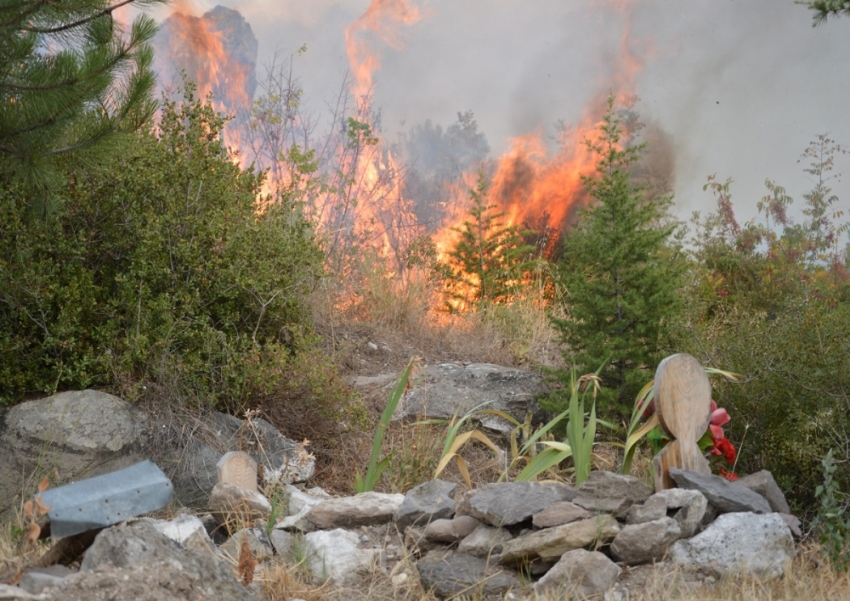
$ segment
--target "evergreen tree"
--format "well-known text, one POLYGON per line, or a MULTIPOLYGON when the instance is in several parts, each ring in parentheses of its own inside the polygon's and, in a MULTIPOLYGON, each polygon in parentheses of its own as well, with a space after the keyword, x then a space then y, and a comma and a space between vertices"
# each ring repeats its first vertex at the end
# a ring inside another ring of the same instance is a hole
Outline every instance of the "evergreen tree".
POLYGON ((850 15, 850 0, 822 0, 802 1, 798 0, 798 3, 805 5, 814 12, 813 19, 813 26, 817 26, 826 22, 830 16, 850 15))
POLYGON ((30 202, 39 201, 39 208, 44 210, 47 192, 56 181, 56 156, 72 152, 80 153, 87 162, 107 152, 101 143, 123 125, 134 129, 152 116, 156 107, 150 96, 156 81, 151 66, 153 54, 147 43, 156 32, 156 23, 146 15, 137 17, 126 37, 111 15, 115 9, 132 4, 139 7, 165 3, 167 0, 67 0, 63 2, 49 2, 45 0, 0 0, 0 158, 0 177, 21 179, 32 193, 30 202))
POLYGON ((507 226, 503 224, 504 213, 495 212, 497 206, 486 204, 489 184, 483 172, 479 172, 478 182, 475 189, 469 190, 473 204, 469 214, 471 219, 464 221, 461 227, 452 229, 462 236, 449 255, 448 263, 444 267, 449 307, 483 305, 508 301, 517 294, 523 285, 523 279, 532 268, 531 257, 534 247, 523 243, 523 236, 529 233, 520 231, 516 226, 507 226))
MULTIPOLYGON (((582 214, 577 228, 566 238, 563 257, 559 263, 558 275, 570 317, 553 320, 565 345, 564 356, 581 373, 590 373, 605 365, 601 373, 604 388, 599 400, 615 409, 628 410, 639 387, 651 378, 650 371, 658 360, 659 339, 664 320, 676 312, 678 304, 676 291, 681 272, 664 244, 675 228, 664 223, 670 197, 648 198, 644 187, 632 183, 630 170, 638 160, 645 145, 629 145, 624 142, 620 123, 615 114, 611 96, 598 140, 585 142, 598 157, 595 175, 583 177, 584 186, 594 201, 582 214)), ((555 399, 552 409, 556 409, 561 404, 555 399)))

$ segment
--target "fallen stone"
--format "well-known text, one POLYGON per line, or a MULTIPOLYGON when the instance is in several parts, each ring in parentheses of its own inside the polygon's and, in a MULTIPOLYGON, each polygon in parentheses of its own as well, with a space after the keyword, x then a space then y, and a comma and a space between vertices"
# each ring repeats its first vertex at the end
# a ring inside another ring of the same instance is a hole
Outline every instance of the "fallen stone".
POLYGON ((788 527, 779 514, 773 513, 762 515, 749 512, 737 513, 728 513, 721 515, 701 533, 688 540, 677 541, 670 549, 670 560, 689 569, 711 569, 721 576, 742 574, 752 572, 762 576, 774 577, 782 574, 786 563, 795 556, 794 542, 788 527))
POLYGON ((563 501, 570 501, 576 496, 576 491, 567 485, 556 483, 543 483, 522 481, 488 484, 478 489, 466 498, 469 504, 469 515, 497 527, 513 525, 525 521, 555 503, 563 501))
POLYGON ((258 464, 249 454, 242 451, 230 451, 222 456, 216 464, 217 479, 219 483, 231 484, 250 491, 259 492, 257 482, 257 474, 258 464))
POLYGON ((581 507, 594 512, 611 513, 617 517, 625 517, 632 505, 643 503, 654 493, 653 489, 637 478, 602 470, 590 472, 588 479, 579 486, 577 497, 572 501, 581 507))
POLYGON ((449 544, 457 542, 469 536, 482 523, 470 516, 460 516, 453 519, 439 519, 430 523, 425 527, 424 534, 427 539, 434 542, 447 543, 449 544))
POLYGON ((458 546, 458 552, 478 557, 489 557, 500 555, 502 551, 502 545, 513 538, 509 531, 503 528, 497 528, 486 525, 481 525, 462 540, 458 546))
POLYGON ((23 573, 18 584, 19 587, 25 591, 36 595, 42 593, 45 589, 58 586, 63 583, 65 578, 76 573, 76 572, 65 566, 57 564, 48 567, 40 568, 32 568, 23 573))
POLYGON ((673 467, 670 471, 670 475, 680 488, 697 490, 703 494, 711 505, 715 507, 719 513, 750 512, 762 514, 771 512, 770 506, 764 497, 743 486, 736 484, 716 475, 678 469, 673 467))
POLYGON ((450 553, 443 557, 426 557, 416 563, 422 585, 440 598, 445 598, 461 595, 472 597, 479 595, 503 595, 512 589, 520 587, 520 581, 514 573, 489 568, 486 560, 459 553, 450 553))
POLYGON ((681 530, 678 523, 675 519, 666 516, 654 521, 624 526, 611 543, 611 552, 614 558, 629 565, 636 565, 658 561, 664 557, 671 545, 681 537, 681 530))
POLYGON ((602 553, 583 549, 577 549, 564 553, 560 560, 534 585, 535 593, 542 594, 547 598, 583 599, 605 594, 611 589, 622 571, 618 566, 602 553), (557 593, 557 597, 552 597, 553 593, 557 593))
POLYGON ((797 539, 801 539, 803 535, 801 527, 802 527, 800 520, 795 516, 790 514, 781 513, 777 514, 780 516, 789 528, 793 536, 797 539))
POLYGON ((150 422, 143 412, 115 396, 94 390, 62 392, 42 399, 21 403, 6 411, 0 424, 0 519, 17 506, 15 499, 25 488, 34 492, 25 482, 30 477, 35 483, 55 467, 59 476, 56 486, 112 472, 151 458, 147 443, 150 435, 150 422))
POLYGON ((595 543, 603 544, 613 539, 619 533, 620 527, 611 515, 601 515, 596 517, 523 535, 506 542, 502 545, 501 562, 507 565, 515 564, 539 558, 554 563, 566 552, 574 549, 586 547, 595 543))
POLYGON ((360 536, 353 532, 337 528, 332 530, 322 530, 305 534, 305 543, 307 558, 307 565, 315 581, 319 583, 330 581, 338 586, 351 583, 361 574, 368 573, 379 556, 381 551, 371 548, 361 548, 360 536))
POLYGON ((791 514, 791 510, 783 493, 770 472, 766 470, 761 471, 739 478, 736 482, 736 484, 743 486, 757 493, 766 499, 772 511, 778 513, 791 514))
POLYGON ((400 494, 391 494, 372 492, 368 492, 349 497, 326 500, 312 507, 305 517, 319 529, 326 529, 383 524, 391 521, 404 500, 404 496, 400 494))
MULTIPOLYGON (((475 364, 463 365, 449 363, 424 367, 420 373, 417 384, 402 399, 393 416, 394 420, 415 416, 444 419, 450 419, 456 415, 463 415, 486 403, 486 409, 496 409, 507 413, 522 423, 527 413, 531 412, 535 423, 544 422, 546 417, 538 402, 539 398, 548 394, 548 388, 543 377, 528 371, 489 364, 475 364)), ((508 421, 495 416, 477 418, 484 427, 508 436, 514 426, 508 421)))
POLYGON ((90 572, 108 564, 116 568, 136 567, 144 564, 154 571, 160 566, 167 566, 166 570, 174 570, 175 565, 183 577, 194 582, 199 597, 205 599, 228 599, 249 601, 254 598, 235 578, 227 565, 213 556, 183 547, 160 533, 149 523, 141 520, 108 528, 99 533, 85 555, 80 567, 81 572, 90 572))
POLYGON ((593 517, 594 514, 568 501, 564 501, 554 503, 540 512, 533 515, 532 524, 538 528, 547 528, 561 525, 593 517))
POLYGON ((209 510, 219 525, 225 525, 232 530, 235 524, 236 528, 252 525, 256 520, 267 520, 272 508, 270 502, 260 493, 243 489, 233 485, 220 483, 213 488, 208 504, 209 510))
POLYGON ((395 518, 396 526, 402 531, 410 525, 425 525, 434 520, 451 518, 455 512, 455 503, 453 498, 457 485, 453 483, 437 480, 431 480, 415 487, 407 492, 395 518))
POLYGON ((258 528, 245 528, 235 533, 222 545, 218 548, 220 552, 225 558, 237 564, 242 554, 243 541, 247 540, 250 551, 256 561, 260 562, 274 554, 274 548, 269 538, 264 531, 258 528))

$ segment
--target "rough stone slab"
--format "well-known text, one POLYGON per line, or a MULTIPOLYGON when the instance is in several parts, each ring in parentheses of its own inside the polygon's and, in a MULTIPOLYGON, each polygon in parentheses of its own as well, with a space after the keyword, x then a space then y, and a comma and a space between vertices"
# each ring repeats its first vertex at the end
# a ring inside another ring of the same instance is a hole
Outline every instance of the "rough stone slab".
POLYGON ((423 586, 441 598, 445 598, 463 594, 474 598, 477 595, 503 595, 513 588, 521 586, 518 577, 512 572, 489 569, 486 560, 461 553, 451 553, 443 557, 430 556, 418 561, 416 565, 423 586))
POLYGON ((361 548, 360 536, 353 532, 338 528, 331 530, 323 530, 309 533, 305 535, 305 542, 307 554, 307 565, 316 582, 323 583, 329 580, 338 585, 342 585, 352 582, 361 574, 368 573, 381 552, 372 548, 361 548))
POLYGON ((722 575, 735 575, 751 572, 771 578, 783 574, 785 563, 795 556, 794 542, 788 526, 779 514, 771 513, 765 515, 746 512, 742 513, 728 513, 721 515, 701 533, 688 540, 677 541, 670 549, 670 559, 676 563, 691 569, 708 568, 722 575))
POLYGON ((33 594, 26 591, 19 587, 0 583, 0 601, 43 601, 47 598, 45 596, 33 594))
POLYGON ((404 531, 404 544, 407 550, 415 555, 420 556, 432 550, 444 547, 442 543, 431 541, 426 538, 424 532, 424 527, 410 526, 404 531))
POLYGON ((611 543, 611 554, 619 561, 632 565, 637 565, 661 560, 665 555, 672 544, 680 538, 682 534, 678 522, 674 519, 666 516, 654 521, 624 526, 611 543))
POLYGON ((230 451, 222 456, 218 461, 216 465, 216 470, 218 483, 222 483, 231 484, 247 490, 259 492, 257 482, 257 474, 258 464, 249 454, 242 451, 230 451))
POLYGON ((653 489, 637 478, 602 470, 590 472, 588 479, 580 485, 577 496, 573 503, 591 511, 611 513, 618 517, 625 516, 632 505, 643 503, 654 493, 653 489))
POLYGON ((567 485, 556 483, 543 483, 522 481, 487 484, 475 491, 466 498, 469 505, 469 515, 497 527, 513 525, 529 519, 535 514, 542 511, 554 503, 574 500, 577 491, 567 485))
POLYGON ((256 561, 260 562, 274 554, 274 548, 269 538, 263 530, 256 528, 245 528, 232 535, 219 549, 220 553, 227 559, 237 563, 241 555, 243 541, 247 539, 249 548, 256 561))
POLYGON ((503 528, 497 528, 486 525, 481 525, 461 541, 457 548, 459 552, 478 557, 493 557, 501 554, 502 550, 502 545, 513 538, 509 531, 503 528))
POLYGON ((23 573, 18 584, 20 588, 29 593, 36 594, 42 593, 45 589, 61 585, 66 577, 74 574, 74 571, 62 565, 58 564, 44 568, 32 568, 23 573))
POLYGON ((552 504, 542 511, 533 515, 532 522, 535 527, 540 528, 547 528, 561 525, 593 517, 594 514, 569 501, 563 501, 552 504))
POLYGON ((588 546, 595 543, 605 543, 613 539, 620 532, 620 526, 611 515, 601 515, 593 518, 535 532, 515 538, 503 544, 501 558, 503 564, 510 565, 539 558, 554 563, 567 551, 588 546))
POLYGON ((802 539, 803 535, 801 522, 795 515, 789 514, 780 513, 778 514, 787 525, 795 539, 802 539))
MULTIPOLYGON (((643 504, 630 506, 627 516, 627 524, 640 524, 660 519, 667 516, 667 506, 664 498, 657 495, 653 495, 643 504)), ((677 489, 668 489, 672 491, 677 489)))
POLYGON ((783 493, 773 477, 771 472, 767 470, 760 471, 738 479, 736 484, 746 487, 764 497, 768 502, 772 511, 779 513, 791 514, 791 510, 783 493))
POLYGON ((202 520, 196 516, 181 513, 172 520, 159 520, 147 518, 141 518, 152 524, 157 531, 178 543, 198 551, 207 552, 213 550, 215 546, 202 520))
POLYGON ((771 512, 771 508, 765 498, 749 489, 715 475, 671 468, 670 475, 680 488, 700 491, 706 498, 710 504, 716 508, 719 513, 750 512, 762 514, 771 512))
POLYGON ((209 510, 219 525, 231 525, 235 524, 243 526, 254 523, 257 519, 267 520, 272 508, 270 502, 260 493, 246 490, 230 484, 216 484, 211 494, 208 505, 209 510))
POLYGON ((295 544, 296 539, 294 535, 288 532, 281 530, 273 529, 269 537, 271 543, 277 556, 285 558, 288 558, 295 544))
POLYGON ((326 500, 311 508, 305 518, 320 529, 328 529, 382 524, 392 521, 399 508, 404 500, 404 495, 369 492, 348 497, 326 500))
POLYGON ((206 599, 231 599, 241 601, 248 601, 254 598, 235 578, 227 565, 211 555, 185 548, 161 534, 150 524, 143 520, 107 528, 98 534, 93 544, 86 552, 80 568, 81 572, 89 572, 110 563, 117 568, 129 568, 147 564, 153 572, 161 565, 173 571, 176 565, 179 572, 194 581, 199 593, 198 597, 206 599))
POLYGON ((395 518, 397 527, 402 531, 410 525, 424 525, 434 520, 451 518, 455 512, 455 503, 453 499, 457 484, 438 480, 431 480, 415 487, 407 492, 395 518))
POLYGON ((545 598, 554 598, 552 594, 558 594, 557 598, 575 598, 582 599, 602 595, 612 589, 622 570, 604 554, 583 549, 576 549, 565 553, 557 563, 535 584, 534 589, 536 593, 545 595, 545 598))
POLYGON ((459 541, 467 537, 477 528, 482 524, 472 516, 460 516, 453 519, 441 519, 433 521, 426 526, 424 532, 425 537, 430 541, 451 544, 459 541))

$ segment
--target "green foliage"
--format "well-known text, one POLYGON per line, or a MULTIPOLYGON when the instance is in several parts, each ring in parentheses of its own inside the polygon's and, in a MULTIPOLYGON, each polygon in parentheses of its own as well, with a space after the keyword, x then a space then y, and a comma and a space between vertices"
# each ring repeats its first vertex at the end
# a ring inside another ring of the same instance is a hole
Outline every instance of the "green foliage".
POLYGON ((408 387, 408 383, 417 360, 411 359, 401 375, 389 397, 385 408, 380 419, 374 435, 372 450, 365 477, 361 477, 360 473, 355 473, 355 492, 359 493, 372 491, 380 479, 381 475, 391 460, 391 455, 380 459, 387 429, 397 406, 408 387))
POLYGON ((850 567, 850 517, 846 506, 839 501, 841 493, 834 479, 837 469, 831 448, 822 461, 823 481, 816 489, 815 495, 820 501, 820 510, 815 523, 820 535, 820 541, 824 548, 825 553, 829 558, 836 570, 845 571, 850 567))
POLYGON ((156 23, 148 16, 139 14, 126 35, 111 13, 118 6, 130 4, 140 7, 164 4, 166 0, 133 0, 117 3, 106 0, 73 0, 59 3, 4 0, 0 3, 0 157, 0 175, 16 178, 25 185, 27 193, 16 199, 42 214, 47 210, 48 195, 53 200, 54 187, 61 186, 62 178, 57 168, 61 156, 73 152, 79 160, 88 163, 109 158, 110 149, 101 143, 120 129, 137 129, 152 116, 157 105, 149 98, 155 82, 152 66, 153 54, 148 42, 156 32, 156 23))
POLYGON ((815 27, 826 22, 830 16, 838 16, 842 14, 850 15, 850 0, 819 0, 805 1, 795 0, 799 4, 803 4, 813 11, 813 26, 815 27))
POLYGON ((248 378, 262 362, 264 348, 279 347, 296 354, 308 319, 303 299, 320 267, 321 256, 312 241, 311 230, 290 199, 266 199, 260 213, 256 199, 263 177, 234 165, 221 141, 222 120, 208 105, 194 99, 191 86, 181 104, 165 103, 159 128, 135 134, 134 143, 123 152, 109 157, 106 164, 74 169, 62 191, 64 210, 45 220, 28 220, 20 209, 27 190, 14 183, 0 187, 0 236, 4 241, 0 256, 0 396, 7 403, 30 393, 61 389, 152 382, 178 385, 189 396, 215 405, 243 401, 255 384, 248 378))
MULTIPOLYGON (((614 112, 613 98, 609 98, 609 108, 603 120, 598 140, 585 142, 598 157, 595 176, 583 177, 585 187, 594 200, 582 214, 577 229, 566 238, 557 276, 569 318, 552 320, 565 345, 564 358, 582 374, 608 361, 601 373, 603 387, 599 399, 606 409, 629 415, 631 400, 649 377, 646 368, 657 363, 665 322, 679 311, 678 289, 681 271, 677 257, 664 245, 675 228, 664 223, 670 197, 648 198, 644 187, 633 183, 630 171, 640 157, 644 145, 630 146, 623 140, 620 122, 614 112)), ((566 399, 555 399, 548 408, 558 412, 566 399)), ((561 379, 568 380, 568 372, 561 372, 561 379)))
POLYGON ((471 218, 453 230, 460 234, 460 239, 448 255, 444 270, 448 298, 447 305, 450 310, 478 307, 507 302, 516 296, 523 286, 526 277, 533 268, 534 264, 530 257, 535 248, 523 243, 523 236, 530 233, 521 231, 515 226, 507 226, 502 223, 505 214, 494 212, 496 205, 487 205, 488 183, 483 172, 479 172, 478 182, 475 189, 470 190, 470 196, 473 203, 470 213, 471 218))

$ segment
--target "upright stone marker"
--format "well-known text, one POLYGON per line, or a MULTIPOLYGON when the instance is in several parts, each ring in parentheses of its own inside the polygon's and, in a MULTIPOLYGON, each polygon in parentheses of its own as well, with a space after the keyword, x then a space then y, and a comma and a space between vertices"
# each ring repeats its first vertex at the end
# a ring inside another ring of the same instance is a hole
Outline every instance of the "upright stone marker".
POLYGON ((258 464, 251 456, 244 452, 240 451, 231 451, 222 456, 216 465, 218 483, 234 485, 246 490, 254 492, 258 492, 257 474, 258 464))
POLYGON ((677 486, 668 473, 671 467, 710 474, 710 467, 697 443, 706 430, 710 421, 711 385, 703 367, 695 357, 687 354, 677 354, 666 358, 658 366, 655 378, 655 406, 661 427, 672 439, 653 460, 655 492, 677 486))

